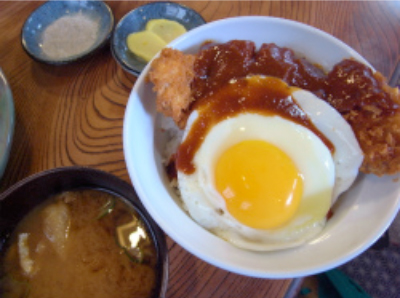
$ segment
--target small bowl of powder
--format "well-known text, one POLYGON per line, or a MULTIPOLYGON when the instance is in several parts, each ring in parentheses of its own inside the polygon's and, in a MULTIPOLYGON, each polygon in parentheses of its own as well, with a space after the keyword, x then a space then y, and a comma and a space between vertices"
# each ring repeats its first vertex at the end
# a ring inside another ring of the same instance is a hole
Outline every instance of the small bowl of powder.
POLYGON ((108 5, 101 1, 49 1, 40 6, 28 17, 22 29, 22 45, 26 52, 34 59, 47 64, 60 65, 76 61, 88 56, 106 44, 110 37, 114 26, 114 17, 112 12, 108 5))

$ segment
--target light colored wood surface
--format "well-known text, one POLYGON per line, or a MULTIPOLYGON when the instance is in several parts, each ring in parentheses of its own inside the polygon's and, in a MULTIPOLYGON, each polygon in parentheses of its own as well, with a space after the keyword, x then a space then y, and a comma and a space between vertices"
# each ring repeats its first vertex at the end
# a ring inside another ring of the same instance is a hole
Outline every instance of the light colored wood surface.
MULTIPOLYGON (((73 165, 83 165, 107 171, 129 182, 124 160, 121 135, 125 108, 130 91, 135 82, 135 77, 124 72, 113 59, 108 47, 80 64, 58 67, 43 65, 35 62, 23 51, 20 40, 20 33, 24 21, 41 2, 6 2, 0 1, 0 65, 9 81, 13 92, 16 114, 16 123, 14 139, 9 161, 4 176, 0 182, 0 192, 22 179, 40 171, 57 167, 73 165)), ((400 53, 400 1, 342 1, 302 1, 191 1, 182 3, 195 9, 208 21, 234 16, 247 15, 262 15, 288 18, 309 24, 332 34, 351 46, 368 60, 378 70, 389 77, 400 53)), ((294 280, 270 280, 251 278, 230 273, 207 264, 188 253, 172 240, 168 238, 170 262, 170 277, 167 297, 284 297, 294 280)), ((117 21, 130 10, 145 3, 140 1, 109 1, 117 21)))

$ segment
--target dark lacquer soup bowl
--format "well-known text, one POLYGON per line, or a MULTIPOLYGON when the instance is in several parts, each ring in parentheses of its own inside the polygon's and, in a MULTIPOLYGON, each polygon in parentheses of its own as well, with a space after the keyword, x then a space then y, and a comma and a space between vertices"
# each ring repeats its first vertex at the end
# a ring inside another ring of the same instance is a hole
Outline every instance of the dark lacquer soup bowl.
POLYGON ((98 170, 82 167, 64 167, 41 172, 24 179, 0 194, 0 259, 0 293, 19 294, 33 293, 44 296, 43 288, 53 297, 76 296, 87 297, 164 297, 166 291, 168 276, 168 259, 165 235, 152 219, 137 197, 131 185, 108 173, 98 170))

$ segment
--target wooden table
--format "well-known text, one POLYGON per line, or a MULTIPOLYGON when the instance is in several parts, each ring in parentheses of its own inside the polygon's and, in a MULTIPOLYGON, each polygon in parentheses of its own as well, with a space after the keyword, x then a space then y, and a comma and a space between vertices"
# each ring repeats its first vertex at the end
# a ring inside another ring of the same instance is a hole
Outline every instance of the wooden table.
MULTIPOLYGON (((128 97, 136 78, 124 72, 114 60, 107 48, 85 61, 76 65, 57 67, 42 65, 35 62, 23 51, 20 40, 20 32, 25 19, 41 2, 0 2, 0 65, 9 81, 13 92, 16 114, 15 135, 8 165, 0 184, 0 192, 29 175, 51 168, 74 165, 83 165, 107 171, 127 181, 129 177, 125 165, 121 138, 124 112, 128 97)), ((262 15, 288 18, 306 23, 332 34, 351 46, 362 55, 378 70, 386 76, 391 74, 400 52, 400 2, 375 2, 371 1, 351 2, 323 1, 319 2, 277 1, 191 1, 183 3, 195 9, 208 21, 239 15, 262 15)), ((244 277, 214 267, 194 257, 168 238, 170 266, 168 297, 291 297, 298 280, 269 280, 244 277)), ((120 2, 110 1, 109 4, 113 10, 117 21, 130 10, 145 2, 134 1, 120 2)))

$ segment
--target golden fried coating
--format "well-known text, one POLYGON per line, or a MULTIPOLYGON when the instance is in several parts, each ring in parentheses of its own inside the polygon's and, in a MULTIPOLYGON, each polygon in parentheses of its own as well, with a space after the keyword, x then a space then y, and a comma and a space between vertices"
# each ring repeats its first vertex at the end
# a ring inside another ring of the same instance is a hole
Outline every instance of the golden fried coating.
MULTIPOLYGON (((369 105, 365 105, 362 110, 353 110, 343 117, 350 123, 362 149, 364 154, 364 160, 362 165, 360 171, 364 173, 371 173, 378 176, 394 174, 400 172, 400 108, 391 115, 387 115, 380 109, 375 106, 369 105), (365 118, 365 110, 369 115, 368 119, 365 118)), ((390 95, 390 99, 399 107, 400 107, 400 96, 398 88, 392 88, 386 83, 386 79, 377 71, 374 76, 382 85, 382 89, 390 95)))
POLYGON ((187 111, 192 100, 190 84, 195 75, 193 66, 195 59, 195 55, 186 55, 177 50, 169 48, 164 48, 161 52, 159 57, 152 62, 152 68, 149 74, 149 77, 154 86, 153 90, 157 93, 157 110, 167 116, 172 117, 176 124, 182 129, 185 125, 188 114, 187 111))

